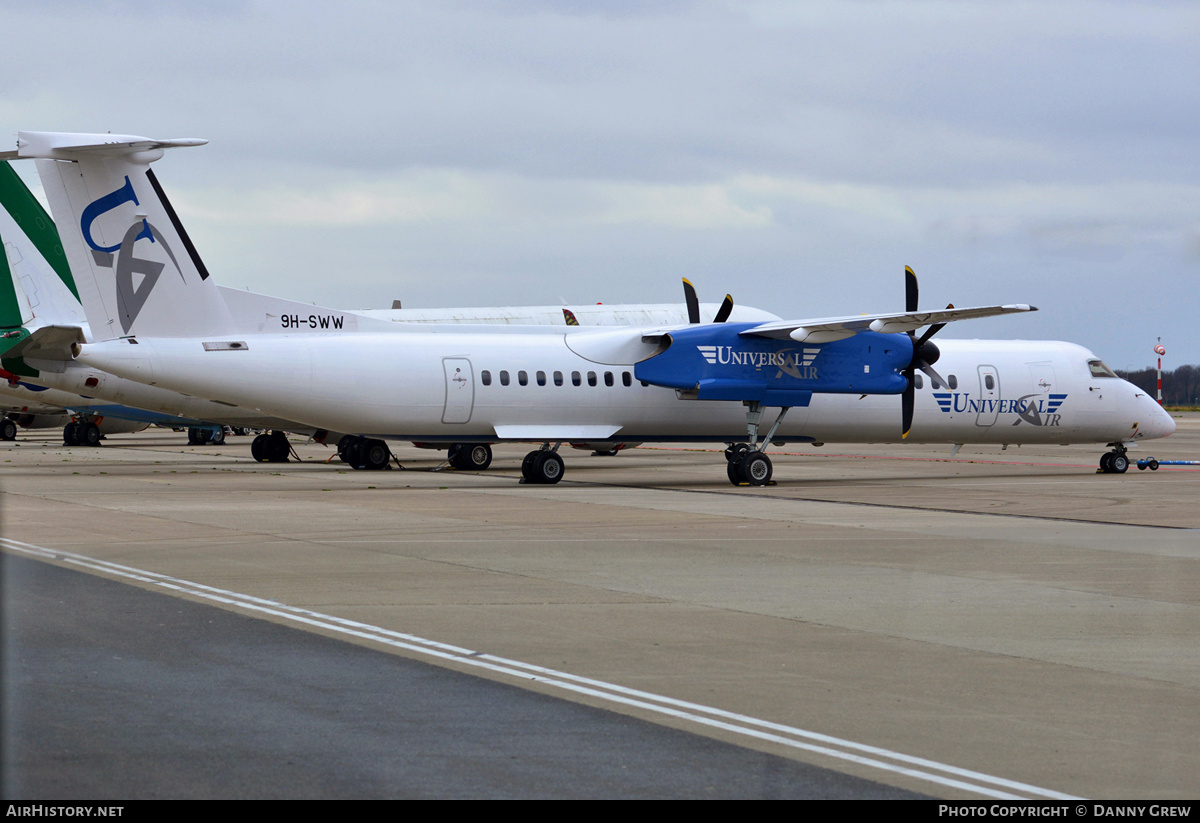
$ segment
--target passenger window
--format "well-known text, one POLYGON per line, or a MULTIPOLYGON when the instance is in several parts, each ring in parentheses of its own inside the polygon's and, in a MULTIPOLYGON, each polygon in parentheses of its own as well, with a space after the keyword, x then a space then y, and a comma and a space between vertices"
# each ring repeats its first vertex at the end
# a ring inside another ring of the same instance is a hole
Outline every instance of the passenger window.
POLYGON ((917 389, 923 389, 923 376, 918 373, 914 375, 914 387, 917 389))
POLYGON ((995 389, 995 383, 994 379, 992 375, 989 374, 985 376, 984 384, 985 382, 985 387, 988 391, 995 389))
POLYGON ((937 390, 943 388, 939 381, 935 378, 931 377, 930 380, 932 389, 937 390))
POLYGON ((546 373, 543 371, 537 371, 536 374, 537 385, 542 386, 546 386, 546 373))
POLYGON ((563 377, 563 373, 560 371, 555 371, 553 374, 554 386, 562 386, 564 382, 563 377))
POLYGON ((593 387, 597 386, 597 374, 593 371, 589 371, 587 376, 588 384, 589 386, 593 387))
POLYGON ((501 386, 508 386, 510 382, 510 376, 508 370, 503 370, 499 372, 500 381, 501 386))
POLYGON ((526 371, 520 370, 518 373, 518 381, 519 385, 524 386, 528 386, 528 376, 526 371))
POLYGON ((951 374, 947 379, 948 380, 949 388, 952 390, 956 390, 958 387, 958 383, 957 379, 955 375, 951 374))
POLYGON ((632 378, 629 372, 622 372, 622 382, 625 387, 630 387, 632 384, 632 378))
POLYGON ((582 378, 581 373, 577 371, 573 371, 571 375, 572 385, 577 387, 582 385, 582 378))
POLYGON ((490 386, 492 381, 491 374, 489 370, 482 370, 481 373, 481 381, 484 386, 490 386))
POLYGON ((605 371, 604 376, 604 381, 606 386, 610 387, 614 386, 614 377, 612 372, 605 371))

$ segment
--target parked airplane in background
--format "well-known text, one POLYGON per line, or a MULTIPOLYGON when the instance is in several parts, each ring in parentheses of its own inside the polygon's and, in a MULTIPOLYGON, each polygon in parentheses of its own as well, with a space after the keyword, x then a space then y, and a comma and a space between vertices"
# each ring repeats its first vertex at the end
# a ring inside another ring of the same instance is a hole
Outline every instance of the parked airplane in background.
POLYGON ((1093 354, 1073 344, 1041 341, 947 341, 938 346, 930 339, 949 321, 1032 310, 1025 304, 921 312, 911 269, 906 274, 906 311, 798 321, 712 323, 573 331, 552 327, 499 327, 395 324, 390 333, 336 329, 250 336, 239 331, 221 291, 213 284, 148 166, 169 147, 195 145, 203 141, 21 132, 18 155, 34 158, 60 228, 92 327, 107 331, 94 343, 64 341, 48 328, 19 343, 13 353, 38 352, 42 361, 73 360, 126 378, 369 438, 468 443, 541 442, 523 461, 522 474, 528 482, 558 482, 564 469, 556 444, 573 441, 725 441, 729 481, 761 486, 772 479, 767 444, 789 442, 1106 443, 1113 449, 1100 461, 1104 471, 1125 471, 1127 445, 1173 432, 1174 422, 1146 394, 1112 374, 1093 354), (759 434, 765 408, 780 409, 765 436, 759 434))

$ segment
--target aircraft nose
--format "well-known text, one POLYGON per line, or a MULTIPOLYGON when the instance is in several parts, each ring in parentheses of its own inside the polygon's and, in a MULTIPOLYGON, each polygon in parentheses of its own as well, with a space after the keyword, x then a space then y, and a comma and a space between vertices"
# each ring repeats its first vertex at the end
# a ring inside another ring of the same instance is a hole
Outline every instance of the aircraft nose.
POLYGON ((1143 438, 1160 438, 1169 436, 1176 431, 1176 423, 1169 413, 1165 410, 1153 399, 1143 393, 1139 392, 1137 398, 1137 415, 1142 418, 1139 428, 1143 438))
POLYGON ((1176 429, 1176 423, 1170 414, 1155 402, 1155 415, 1152 421, 1153 437, 1165 437, 1174 433, 1176 429))

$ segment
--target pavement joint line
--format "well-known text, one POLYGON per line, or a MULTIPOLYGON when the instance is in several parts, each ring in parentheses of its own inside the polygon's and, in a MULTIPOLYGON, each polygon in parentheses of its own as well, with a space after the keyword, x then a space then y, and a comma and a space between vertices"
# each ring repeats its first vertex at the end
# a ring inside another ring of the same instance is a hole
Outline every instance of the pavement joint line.
POLYGON ((218 603, 278 617, 285 620, 403 649, 411 652, 538 683, 562 690, 809 752, 945 786, 1000 799, 1026 799, 995 786, 1039 797, 1068 800, 1080 799, 1067 794, 926 759, 655 694, 468 649, 261 598, 64 551, 0 537, 0 546, 21 554, 58 561, 218 603))

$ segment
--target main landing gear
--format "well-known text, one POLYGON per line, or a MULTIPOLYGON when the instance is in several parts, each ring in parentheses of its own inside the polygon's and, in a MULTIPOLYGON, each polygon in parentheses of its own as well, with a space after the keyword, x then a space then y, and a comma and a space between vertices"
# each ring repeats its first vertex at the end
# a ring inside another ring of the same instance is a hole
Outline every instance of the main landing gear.
POLYGON ((291 448, 284 431, 273 431, 257 435, 251 443, 251 455, 257 462, 288 462, 291 448))
POLYGON ((17 435, 17 425, 12 419, 5 417, 0 420, 0 440, 7 441, 15 440, 17 435))
POLYGON ((339 457, 354 469, 367 470, 380 470, 388 468, 392 457, 389 447, 384 441, 346 434, 339 442, 337 448, 339 457))
POLYGON ((63 431, 64 445, 71 446, 98 446, 103 437, 96 423, 86 419, 67 423, 63 431))
POLYGON ((552 448, 549 443, 544 443, 541 449, 529 452, 522 461, 522 483, 533 484, 556 484, 561 480, 565 470, 562 458, 556 453, 560 444, 555 444, 552 448))
POLYGON ((224 426, 214 429, 210 429, 199 427, 190 427, 188 430, 188 441, 189 445, 224 445, 226 436, 224 426))
POLYGON ((482 471, 488 468, 493 459, 491 445, 484 443, 473 444, 469 443, 457 443, 451 445, 448 451, 447 459, 451 466, 456 469, 482 471))
POLYGON ((1100 473, 1116 473, 1121 474, 1126 472, 1129 467, 1129 460, 1127 456, 1125 447, 1120 444, 1109 444, 1114 446, 1113 450, 1102 455, 1099 461, 1100 473))
POLYGON ((758 429, 762 414, 761 405, 756 401, 746 401, 746 408, 748 443, 731 443, 725 452, 728 479, 734 485, 764 486, 772 484, 773 465, 765 451, 791 407, 782 407, 778 416, 765 437, 758 439, 758 429))

